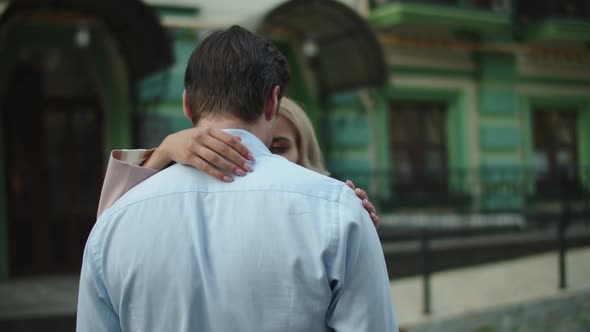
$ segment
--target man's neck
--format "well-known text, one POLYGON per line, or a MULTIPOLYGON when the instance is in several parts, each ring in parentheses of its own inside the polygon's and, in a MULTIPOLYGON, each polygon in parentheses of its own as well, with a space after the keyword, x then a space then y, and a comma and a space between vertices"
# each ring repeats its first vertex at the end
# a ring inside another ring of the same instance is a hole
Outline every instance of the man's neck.
POLYGON ((199 120, 198 125, 199 126, 209 127, 219 129, 241 129, 247 131, 251 133, 261 140, 265 145, 269 146, 271 142, 272 138, 264 129, 259 122, 259 121, 251 124, 244 121, 235 117, 229 116, 224 117, 216 118, 203 118, 199 120))

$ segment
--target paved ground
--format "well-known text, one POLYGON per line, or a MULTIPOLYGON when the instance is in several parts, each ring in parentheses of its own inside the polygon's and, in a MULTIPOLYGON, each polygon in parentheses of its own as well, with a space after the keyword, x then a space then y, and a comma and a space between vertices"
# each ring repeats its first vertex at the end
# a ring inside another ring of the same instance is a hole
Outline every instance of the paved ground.
POLYGON ((54 277, 43 277, 0 282, 0 320, 11 319, 18 319, 32 317, 46 317, 75 315, 77 299, 78 276, 56 276, 54 277))
MULTIPOLYGON (((428 316, 422 315, 422 282, 420 277, 414 277, 394 280, 391 284, 392 297, 400 327, 422 322, 451 317, 458 314, 526 301, 548 298, 564 293, 558 290, 557 256, 554 252, 519 259, 436 273, 431 277, 432 303, 432 314, 428 316)), ((0 282, 0 320, 21 320, 33 317, 62 317, 73 316, 75 312, 77 285, 78 281, 76 276, 40 278, 0 282)), ((590 289, 590 247, 569 250, 567 258, 568 288, 565 292, 577 292, 590 289)))
POLYGON ((473 311, 487 309, 503 305, 552 297, 564 292, 574 292, 584 290, 590 290, 590 247, 569 250, 567 257, 567 289, 563 291, 558 290, 557 256, 555 252, 502 262, 437 273, 431 276, 432 314, 427 316, 422 313, 422 279, 416 277, 400 279, 392 281, 391 286, 392 297, 399 325, 404 326, 428 320, 435 320, 473 311))

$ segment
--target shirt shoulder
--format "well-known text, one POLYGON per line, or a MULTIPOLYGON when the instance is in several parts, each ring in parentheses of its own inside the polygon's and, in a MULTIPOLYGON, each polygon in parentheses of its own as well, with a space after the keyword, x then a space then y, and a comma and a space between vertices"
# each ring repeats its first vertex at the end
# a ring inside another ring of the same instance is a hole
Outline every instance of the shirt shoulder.
POLYGON ((318 199, 336 202, 338 201, 342 187, 346 185, 342 182, 290 162, 282 157, 274 155, 266 155, 261 158, 257 159, 257 165, 255 165, 255 171, 243 178, 236 179, 237 185, 247 189, 248 188, 271 191, 275 190, 280 191, 289 191, 295 194, 299 194, 309 196, 318 199))

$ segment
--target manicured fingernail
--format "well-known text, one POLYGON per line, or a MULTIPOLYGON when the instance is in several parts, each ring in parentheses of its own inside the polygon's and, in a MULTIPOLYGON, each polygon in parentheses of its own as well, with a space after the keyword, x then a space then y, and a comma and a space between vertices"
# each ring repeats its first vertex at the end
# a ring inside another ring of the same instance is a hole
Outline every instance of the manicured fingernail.
POLYGON ((223 179, 224 182, 233 182, 233 178, 228 176, 224 176, 223 179))
POLYGON ((253 173, 253 170, 249 163, 245 163, 243 167, 246 171, 251 173, 252 171, 253 173))
POLYGON ((247 173, 243 170, 239 168, 238 167, 235 171, 235 173, 239 176, 245 176, 246 174, 247 173))
POLYGON ((254 156, 250 153, 248 155, 248 160, 255 162, 256 160, 254 156))

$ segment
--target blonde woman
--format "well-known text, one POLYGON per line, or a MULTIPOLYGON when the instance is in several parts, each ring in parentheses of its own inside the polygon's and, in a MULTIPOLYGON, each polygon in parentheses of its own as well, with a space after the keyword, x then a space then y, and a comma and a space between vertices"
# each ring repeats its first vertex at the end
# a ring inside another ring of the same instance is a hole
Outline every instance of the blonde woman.
MULTIPOLYGON (((111 154, 104 181, 100 199, 98 212, 99 216, 127 191, 174 162, 193 166, 225 182, 234 181, 230 174, 238 176, 246 176, 248 172, 253 172, 248 162, 256 162, 249 151, 236 137, 218 129, 196 127, 168 135, 158 148, 149 150, 114 150, 111 154)), ((294 101, 284 97, 282 98, 270 151, 274 154, 280 155, 292 162, 324 175, 330 175, 324 166, 321 153, 316 136, 308 116, 294 101)), ((353 189, 368 212, 376 228, 380 223, 374 207, 370 202, 365 191, 355 187, 351 180, 345 183, 353 189)))

